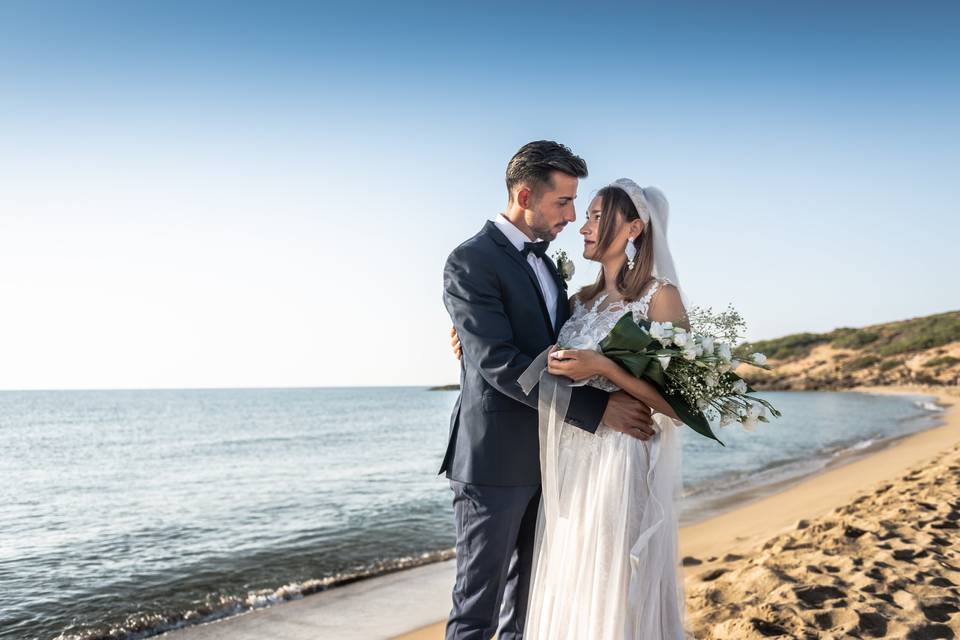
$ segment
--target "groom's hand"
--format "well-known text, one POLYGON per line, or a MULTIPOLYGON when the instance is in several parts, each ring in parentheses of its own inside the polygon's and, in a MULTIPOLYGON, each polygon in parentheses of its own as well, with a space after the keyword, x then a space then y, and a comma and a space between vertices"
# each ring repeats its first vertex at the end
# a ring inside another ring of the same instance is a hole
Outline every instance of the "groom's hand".
POLYGON ((618 391, 611 394, 605 411, 602 418, 602 423, 617 431, 642 440, 648 440, 655 434, 652 424, 652 419, 650 407, 641 401, 622 391, 618 391))
POLYGON ((451 336, 451 345, 454 354, 457 359, 460 360, 462 356, 462 349, 457 332, 455 326, 452 326, 450 334, 451 336))

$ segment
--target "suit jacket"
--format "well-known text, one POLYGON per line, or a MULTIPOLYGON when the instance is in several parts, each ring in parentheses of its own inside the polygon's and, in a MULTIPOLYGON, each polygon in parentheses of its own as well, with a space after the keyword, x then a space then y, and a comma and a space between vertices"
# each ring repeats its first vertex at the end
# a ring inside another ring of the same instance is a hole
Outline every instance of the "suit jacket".
MULTIPOLYGON (((528 396, 524 395, 517 381, 535 357, 555 341, 560 327, 571 314, 564 284, 551 259, 545 260, 558 285, 556 326, 552 325, 535 273, 527 260, 492 222, 487 222, 480 232, 459 246, 449 255, 444 270, 444 303, 458 333, 462 347, 460 390, 452 415, 447 449, 439 472, 454 480, 476 484, 504 486, 536 485, 540 483, 538 429, 538 387, 528 396)), ((585 386, 574 388, 565 422, 594 433, 605 410, 609 395, 601 390, 585 386)))

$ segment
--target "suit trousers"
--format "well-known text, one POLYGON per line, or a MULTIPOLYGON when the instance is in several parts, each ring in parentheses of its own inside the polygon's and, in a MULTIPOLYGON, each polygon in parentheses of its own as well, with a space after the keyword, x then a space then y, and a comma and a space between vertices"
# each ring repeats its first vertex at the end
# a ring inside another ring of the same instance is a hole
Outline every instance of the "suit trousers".
POLYGON ((465 483, 450 479, 456 525, 456 580, 452 594, 453 606, 446 627, 446 640, 489 640, 499 630, 498 640, 518 640, 522 639, 531 576, 536 525, 541 492, 539 485, 503 487, 465 483))

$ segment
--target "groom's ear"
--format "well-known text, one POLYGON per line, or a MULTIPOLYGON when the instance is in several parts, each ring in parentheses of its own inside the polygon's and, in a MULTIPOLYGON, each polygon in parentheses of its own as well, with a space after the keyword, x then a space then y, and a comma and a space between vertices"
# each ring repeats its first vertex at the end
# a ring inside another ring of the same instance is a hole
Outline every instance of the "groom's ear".
POLYGON ((532 190, 528 186, 522 185, 517 192, 517 200, 518 206, 522 209, 528 209, 532 199, 532 190))

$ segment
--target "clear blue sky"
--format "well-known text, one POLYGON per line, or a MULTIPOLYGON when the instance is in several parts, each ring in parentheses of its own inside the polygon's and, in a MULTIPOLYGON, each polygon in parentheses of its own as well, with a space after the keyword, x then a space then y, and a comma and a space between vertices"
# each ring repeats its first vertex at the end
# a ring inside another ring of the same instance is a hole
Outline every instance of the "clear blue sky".
MULTIPOLYGON (((504 207, 503 170, 514 150, 531 139, 564 141, 589 162, 578 203, 582 212, 592 191, 621 175, 663 189, 672 203, 671 240, 684 288, 695 305, 736 306, 748 318, 750 339, 888 321, 960 308, 960 209, 955 191, 960 175, 960 5, 954 2, 542 3, 468 3, 36 2, 6 0, 0 14, 0 388, 50 388, 430 384, 456 381, 446 342, 448 320, 441 302, 441 270, 447 252, 504 207)), ((579 236, 569 228, 554 245, 579 255, 579 236)), ((576 286, 596 273, 581 260, 576 286)))

